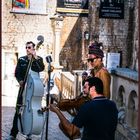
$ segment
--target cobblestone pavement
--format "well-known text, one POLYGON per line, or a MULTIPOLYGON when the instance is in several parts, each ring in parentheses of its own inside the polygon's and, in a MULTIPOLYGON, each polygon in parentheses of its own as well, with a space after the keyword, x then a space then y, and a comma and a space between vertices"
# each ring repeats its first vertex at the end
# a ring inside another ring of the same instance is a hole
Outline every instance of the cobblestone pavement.
MULTIPOLYGON (((59 120, 56 115, 56 114, 50 111, 49 114, 49 118, 48 135, 48 140, 68 140, 68 139, 61 131, 58 126, 59 120)), ((14 112, 15 111, 14 107, 10 107, 4 106, 2 108, 2 140, 4 140, 9 136, 10 130, 12 126, 12 124, 14 112)), ((32 140, 45 140, 46 133, 46 129, 44 127, 43 131, 44 130, 43 134, 37 136, 33 135, 32 138, 32 140)), ((19 133, 17 137, 18 140, 25 140, 26 138, 25 136, 19 133)), ((70 118, 68 114, 65 113, 65 116, 66 114, 68 118, 70 118)))
MULTIPOLYGON (((12 127, 13 116, 15 111, 16 97, 17 97, 18 89, 18 88, 20 88, 13 83, 9 83, 9 81, 4 81, 5 83, 3 84, 2 91, 2 140, 6 140, 4 139, 8 137, 6 136, 9 136, 11 127, 12 127), (5 87, 9 87, 10 88, 5 88, 5 87)), ((49 112, 48 130, 48 140, 69 140, 63 133, 59 128, 58 126, 59 122, 59 120, 56 114, 50 111, 49 112)), ((41 131, 44 132, 37 136, 33 135, 32 136, 32 140, 45 140, 46 133, 46 129, 45 128, 41 131)), ((18 133, 17 140, 26 140, 26 137, 20 133, 18 133)), ((68 113, 64 112, 63 112, 67 118, 67 119, 72 120, 72 118, 68 113)), ((44 116, 46 114, 45 112, 44 116)), ((46 126, 46 124, 43 125, 46 126)))

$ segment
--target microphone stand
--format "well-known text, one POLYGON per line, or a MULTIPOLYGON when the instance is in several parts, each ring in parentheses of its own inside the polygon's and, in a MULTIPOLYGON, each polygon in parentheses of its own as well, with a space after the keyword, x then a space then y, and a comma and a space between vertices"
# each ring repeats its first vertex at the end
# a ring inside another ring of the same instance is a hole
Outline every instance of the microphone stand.
POLYGON ((50 90, 50 83, 51 69, 51 64, 52 60, 51 56, 47 56, 46 59, 46 60, 48 64, 48 79, 47 88, 46 101, 46 139, 44 140, 48 140, 48 128, 49 114, 49 110, 48 106, 49 104, 50 90))

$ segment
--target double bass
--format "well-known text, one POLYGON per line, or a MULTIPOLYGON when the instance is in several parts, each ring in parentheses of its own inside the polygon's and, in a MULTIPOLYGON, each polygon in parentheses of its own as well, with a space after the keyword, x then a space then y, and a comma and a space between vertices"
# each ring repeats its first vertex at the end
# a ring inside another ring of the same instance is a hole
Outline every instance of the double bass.
POLYGON ((33 55, 31 59, 29 62, 24 80, 24 84, 23 87, 20 87, 19 92, 19 96, 23 97, 22 98, 22 102, 21 104, 17 104, 18 118, 18 128, 19 132, 25 135, 29 138, 32 134, 37 135, 39 135, 42 131, 44 123, 44 118, 43 113, 42 113, 38 111, 41 107, 41 103, 42 97, 44 93, 44 87, 43 83, 40 78, 38 72, 35 72, 31 70, 31 66, 34 58, 33 59, 33 55))
POLYGON ((22 106, 20 108, 21 119, 18 119, 18 127, 20 132, 25 135, 29 136, 33 134, 35 135, 39 135, 41 132, 43 127, 44 121, 44 117, 42 113, 38 112, 38 111, 41 107, 41 103, 42 97, 44 93, 44 86, 40 78, 39 77, 38 73, 31 70, 30 71, 28 75, 27 82, 26 82, 24 90, 22 94, 22 98, 23 98, 22 102, 22 106))

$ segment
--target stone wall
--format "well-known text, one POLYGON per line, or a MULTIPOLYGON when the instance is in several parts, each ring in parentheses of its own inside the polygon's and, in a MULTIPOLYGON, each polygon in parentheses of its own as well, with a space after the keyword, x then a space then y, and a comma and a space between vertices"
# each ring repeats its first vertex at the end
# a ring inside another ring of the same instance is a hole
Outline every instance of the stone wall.
POLYGON ((91 0, 89 6, 90 11, 89 18, 89 26, 90 38, 90 42, 95 41, 93 40, 97 39, 101 42, 103 42, 105 51, 108 52, 117 52, 121 53, 122 56, 121 61, 122 67, 128 67, 130 68, 138 71, 138 46, 138 2, 137 0, 131 1, 124 1, 125 4, 124 19, 103 19, 98 17, 99 13, 99 9, 100 1, 98 0, 91 0))
POLYGON ((99 18, 99 9, 100 1, 98 0, 91 0, 89 3, 89 17, 87 18, 78 18, 76 23, 74 17, 65 17, 64 22, 64 24, 62 33, 64 36, 64 31, 69 29, 66 27, 69 27, 73 26, 73 29, 72 27, 71 29, 71 33, 69 30, 69 34, 67 34, 68 39, 62 39, 62 46, 64 47, 61 52, 60 57, 61 64, 64 65, 65 70, 78 69, 85 69, 86 59, 85 59, 87 55, 87 46, 91 43, 96 40, 100 42, 103 42, 104 48, 103 48, 105 53, 112 52, 119 52, 121 56, 121 60, 120 65, 122 67, 128 67, 131 69, 138 71, 138 34, 138 1, 134 1, 130 2, 129 1, 125 1, 124 6, 125 4, 124 19, 105 19, 99 18), (90 35, 90 40, 85 41, 83 35, 85 31, 88 31, 90 35), (70 24, 71 24, 71 26, 66 26, 70 24), (76 25, 74 27, 73 23, 76 25), (81 38, 80 40, 80 36, 82 36, 81 38), (65 40, 66 42, 63 41, 65 40), (78 47, 80 46, 81 48, 78 47))
MULTIPOLYGON (((3 0, 2 3, 2 37, 3 59, 3 68, 5 68, 6 58, 7 60, 6 55, 11 52, 13 53, 13 56, 19 57, 23 55, 25 55, 25 44, 26 42, 31 40, 36 43, 37 43, 37 36, 39 35, 43 35, 44 37, 44 42, 42 46, 41 45, 41 50, 37 51, 39 52, 37 53, 43 57, 51 53, 54 60, 54 51, 53 49, 55 44, 55 40, 52 23, 50 19, 52 17, 55 15, 56 5, 56 0, 49 1, 47 5, 47 15, 38 15, 22 14, 12 13, 10 12, 12 8, 12 0, 8 1, 3 0)), ((80 69, 82 68, 82 47, 85 47, 83 40, 84 35, 83 34, 87 27, 87 18, 71 17, 64 17, 62 31, 61 30, 60 55, 60 61, 61 65, 63 65, 65 70, 80 69)))
MULTIPOLYGON (((64 66, 64 70, 70 71, 78 69, 86 69, 86 64, 87 50, 89 43, 97 39, 104 44, 104 52, 119 52, 122 54, 121 63, 121 67, 129 67, 130 69, 138 71, 138 0, 130 1, 135 4, 131 6, 129 2, 125 0, 125 18, 120 20, 104 19, 99 19, 98 15, 99 13, 99 8, 100 0, 90 0, 89 7, 89 17, 64 17, 63 22, 63 26, 61 31, 60 50, 60 64, 64 66), (90 35, 90 39, 85 39, 85 32, 88 31, 90 35)), ((47 5, 47 15, 30 15, 22 14, 10 13, 11 9, 11 0, 6 1, 2 0, 2 78, 10 77, 14 75, 14 66, 16 65, 16 61, 15 57, 18 57, 25 54, 25 43, 30 40, 31 40, 37 43, 37 35, 44 35, 44 42, 42 48, 38 53, 42 56, 46 56, 48 53, 53 55, 54 39, 54 34, 50 18, 55 15, 56 4, 56 0, 51 0, 47 5)), ((127 121, 128 128, 134 128, 134 130, 125 129, 120 126, 118 130, 118 135, 122 130, 125 134, 124 139, 128 136, 129 132, 133 132, 137 128, 136 124, 137 120, 137 106, 138 102, 137 99, 138 95, 137 82, 130 79, 126 79, 115 75, 114 78, 114 87, 112 92, 113 94, 113 99, 117 102, 119 107, 125 104, 125 110, 127 115, 124 121, 127 121), (136 110, 132 110, 134 106, 133 101, 135 104, 136 110)), ((122 126, 126 128, 126 125, 122 126)))
POLYGON ((138 123, 137 125, 138 119, 138 73, 135 71, 131 70, 127 68, 117 68, 112 71, 111 78, 112 82, 111 83, 111 92, 112 94, 111 98, 116 102, 118 110, 119 110, 118 117, 118 125, 116 135, 116 140, 122 139, 123 140, 137 140, 138 138, 138 123))
POLYGON ((30 41, 31 40, 35 42, 36 44, 37 40, 37 36, 39 35, 43 35, 45 38, 44 46, 45 44, 46 48, 48 44, 50 48, 51 46, 52 48, 53 40, 53 36, 51 26, 50 16, 54 14, 55 13, 55 1, 51 1, 51 7, 48 7, 48 15, 33 15, 21 14, 13 13, 9 12, 12 10, 12 0, 10 1, 5 1, 3 0, 2 3, 3 7, 2 5, 2 45, 4 49, 12 49, 16 50, 20 54, 24 53, 24 49, 26 41, 30 41), (54 7, 52 7, 53 5, 54 7))
MULTIPOLYGON (((105 53, 110 52, 117 52, 121 53, 121 67, 128 67, 135 70, 138 70, 138 58, 137 60, 138 52, 138 0, 132 1, 135 5, 130 5, 129 1, 125 1, 125 14, 124 19, 118 20, 119 19, 112 20, 114 19, 99 19, 99 10, 100 0, 90 0, 89 3, 89 17, 64 17, 62 30, 61 33, 61 41, 60 64, 63 65, 65 70, 80 69, 86 69, 87 46, 93 41, 97 39, 101 42, 103 42, 104 48, 105 53), (88 31, 90 35, 90 40, 85 40, 84 35, 85 31, 88 31)), ((44 53, 44 55, 52 53, 52 57, 54 50, 53 51, 54 43, 54 35, 52 27, 50 18, 55 14, 56 6, 56 0, 49 1, 47 5, 47 15, 30 15, 22 14, 10 13, 11 9, 11 1, 6 1, 2 0, 2 46, 4 51, 17 52, 19 56, 25 54, 25 50, 23 49, 25 45, 26 41, 33 40, 36 44, 38 35, 43 35, 45 37, 43 51, 39 54, 44 53)))
POLYGON ((17 58, 21 56, 26 54, 25 49, 25 43, 28 41, 32 41, 37 44, 37 36, 39 35, 43 35, 44 37, 44 42, 40 49, 39 48, 38 54, 44 57, 52 52, 53 44, 53 32, 51 26, 51 22, 50 17, 54 15, 55 12, 56 2, 55 0, 50 1, 50 5, 47 6, 47 15, 40 15, 22 14, 12 13, 12 0, 7 0, 9 1, 2 0, 2 49, 2 78, 8 78, 12 76, 14 76, 14 68, 16 64, 17 58))
POLYGON ((62 49, 60 55, 60 59, 61 63, 64 67, 65 70, 67 70, 71 71, 75 69, 82 69, 82 49, 84 49, 85 45, 84 43, 83 45, 84 36, 83 34, 87 27, 86 28, 87 22, 87 18, 85 17, 65 17, 64 19, 64 23, 62 31, 62 35, 64 35, 64 37, 62 37, 62 49), (69 34, 66 33, 70 32, 69 33, 69 34), (63 38, 66 37, 65 39, 63 38))

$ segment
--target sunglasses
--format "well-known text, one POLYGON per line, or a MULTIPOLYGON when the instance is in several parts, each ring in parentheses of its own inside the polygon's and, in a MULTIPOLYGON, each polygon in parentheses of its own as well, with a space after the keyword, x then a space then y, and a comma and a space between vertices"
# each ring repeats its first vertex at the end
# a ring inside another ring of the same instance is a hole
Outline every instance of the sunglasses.
POLYGON ((88 62, 94 62, 98 57, 94 58, 87 59, 88 62))
POLYGON ((26 47, 26 49, 31 49, 31 46, 27 46, 29 47, 26 47))

